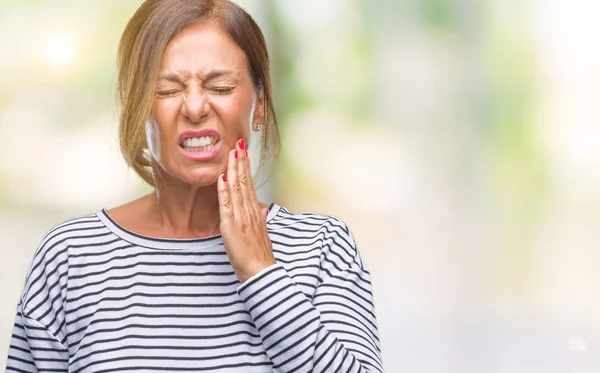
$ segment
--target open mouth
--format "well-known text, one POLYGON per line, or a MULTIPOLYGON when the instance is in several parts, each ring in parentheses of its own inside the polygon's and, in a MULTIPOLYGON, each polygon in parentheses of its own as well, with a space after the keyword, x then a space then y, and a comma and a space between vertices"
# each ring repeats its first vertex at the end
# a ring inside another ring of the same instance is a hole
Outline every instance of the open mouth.
POLYGON ((187 152, 202 152, 209 151, 214 148, 218 140, 216 137, 208 135, 210 136, 190 137, 183 140, 179 145, 187 152))

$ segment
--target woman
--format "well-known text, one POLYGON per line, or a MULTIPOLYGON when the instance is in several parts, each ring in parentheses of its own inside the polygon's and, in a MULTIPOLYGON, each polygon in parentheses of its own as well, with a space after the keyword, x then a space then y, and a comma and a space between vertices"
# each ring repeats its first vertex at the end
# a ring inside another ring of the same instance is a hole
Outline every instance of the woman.
POLYGON ((7 371, 28 372, 200 371, 227 372, 382 372, 380 349, 369 276, 348 228, 338 219, 311 213, 295 214, 273 203, 270 207, 257 201, 250 169, 250 155, 247 151, 250 130, 262 131, 262 165, 277 154, 278 130, 271 94, 268 57, 262 33, 246 11, 226 0, 148 0, 140 7, 125 29, 119 48, 119 87, 121 100, 120 145, 127 163, 156 190, 152 193, 125 205, 61 223, 47 233, 34 257, 20 301, 8 359, 7 371))

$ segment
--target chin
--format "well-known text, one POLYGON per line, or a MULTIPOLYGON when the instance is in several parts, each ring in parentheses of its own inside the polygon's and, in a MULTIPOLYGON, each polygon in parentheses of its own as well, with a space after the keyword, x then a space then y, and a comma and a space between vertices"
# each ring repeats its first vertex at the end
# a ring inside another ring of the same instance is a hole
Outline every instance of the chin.
POLYGON ((199 178, 188 180, 184 180, 186 183, 193 187, 197 187, 199 188, 211 186, 216 185, 218 176, 214 178, 210 179, 203 178, 199 178))
POLYGON ((196 187, 203 187, 213 185, 217 183, 219 176, 225 172, 225 167, 203 165, 194 167, 166 167, 162 165, 159 170, 160 178, 164 179, 167 185, 181 185, 181 183, 196 187))
POLYGON ((216 184, 220 175, 224 172, 217 169, 212 169, 202 168, 185 173, 181 180, 193 186, 201 187, 216 184))

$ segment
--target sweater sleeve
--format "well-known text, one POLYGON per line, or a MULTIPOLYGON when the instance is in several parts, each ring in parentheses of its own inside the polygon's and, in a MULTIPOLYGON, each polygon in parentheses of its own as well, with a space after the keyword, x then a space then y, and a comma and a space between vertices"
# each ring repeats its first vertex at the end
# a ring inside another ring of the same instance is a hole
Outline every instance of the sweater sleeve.
POLYGON ((64 302, 66 295, 68 273, 68 264, 67 251, 63 241, 60 237, 47 235, 36 252, 28 272, 23 293, 17 308, 17 313, 9 348, 6 372, 68 372, 69 355, 65 325, 64 302))
POLYGON ((67 348, 41 323, 22 313, 19 307, 10 343, 6 371, 11 372, 68 372, 68 361, 69 357, 67 348))
POLYGON ((326 372, 383 373, 379 339, 374 307, 370 275, 361 259, 350 231, 342 224, 342 229, 334 235, 330 235, 322 255, 320 283, 312 299, 308 299, 280 263, 269 267, 242 284, 238 290, 255 322, 266 350, 275 367, 285 372, 326 372))

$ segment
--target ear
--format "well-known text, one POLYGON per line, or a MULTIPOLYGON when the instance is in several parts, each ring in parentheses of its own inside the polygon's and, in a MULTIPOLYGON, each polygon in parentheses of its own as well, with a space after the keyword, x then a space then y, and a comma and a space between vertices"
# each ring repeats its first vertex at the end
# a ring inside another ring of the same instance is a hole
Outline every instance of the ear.
POLYGON ((252 120, 253 121, 252 126, 253 130, 257 130, 257 125, 260 124, 265 125, 265 100, 263 90, 261 90, 255 104, 256 106, 252 120))

